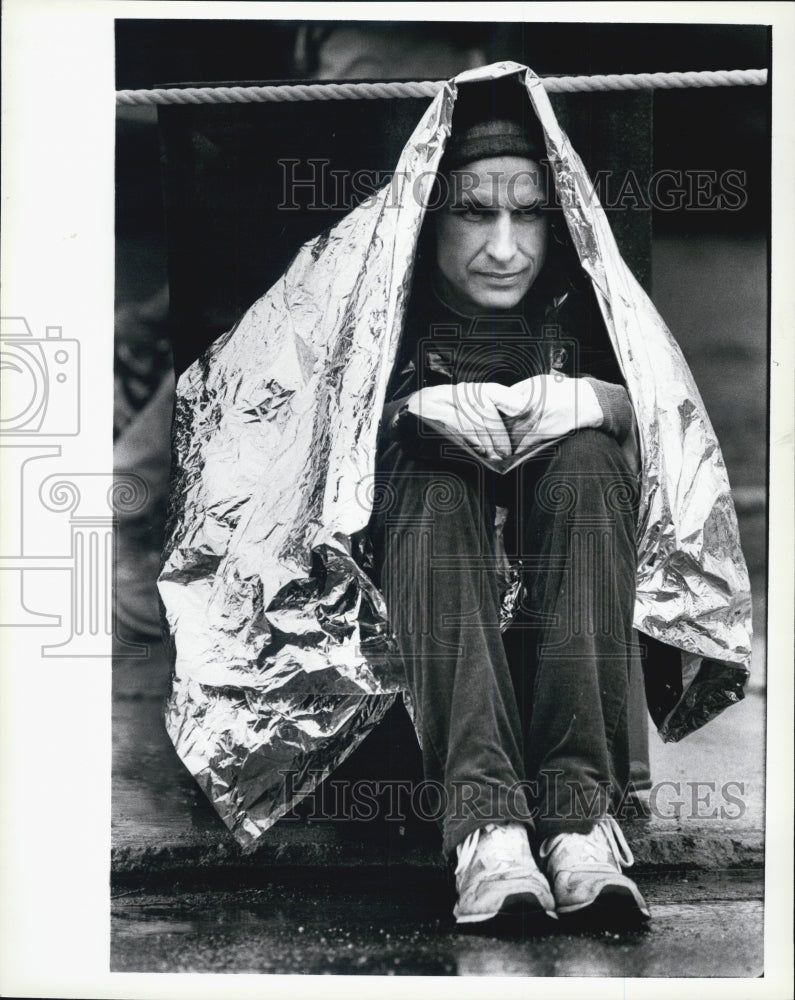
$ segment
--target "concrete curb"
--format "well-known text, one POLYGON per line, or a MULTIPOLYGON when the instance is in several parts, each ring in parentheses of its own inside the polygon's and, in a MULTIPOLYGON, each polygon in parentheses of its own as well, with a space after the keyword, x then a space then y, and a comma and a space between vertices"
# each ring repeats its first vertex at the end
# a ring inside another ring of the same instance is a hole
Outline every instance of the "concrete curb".
MULTIPOLYGON (((412 840, 396 837, 392 843, 385 837, 366 837, 344 825, 328 826, 298 827, 279 832, 252 852, 244 853, 231 838, 213 833, 194 835, 179 841, 153 838, 144 844, 116 844, 111 851, 111 880, 116 883, 133 884, 139 880, 199 879, 230 872, 266 872, 270 869, 296 872, 302 869, 347 870, 356 868, 446 870, 438 845, 427 840, 412 840)), ((764 864, 763 830, 697 826, 684 829, 673 824, 664 828, 629 822, 624 829, 635 857, 634 872, 651 874, 673 871, 716 871, 761 869, 764 864)))

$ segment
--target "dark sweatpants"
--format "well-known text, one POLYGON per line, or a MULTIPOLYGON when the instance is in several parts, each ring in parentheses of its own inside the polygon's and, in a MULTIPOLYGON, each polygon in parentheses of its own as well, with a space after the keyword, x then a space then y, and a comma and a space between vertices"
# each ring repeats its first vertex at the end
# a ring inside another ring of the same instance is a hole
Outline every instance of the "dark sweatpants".
POLYGON ((561 831, 587 832, 624 791, 629 780, 627 709, 634 606, 636 486, 617 442, 600 431, 581 430, 506 476, 497 476, 447 445, 429 455, 415 455, 395 441, 385 447, 378 460, 379 500, 371 524, 376 569, 404 661, 420 736, 426 780, 439 783, 444 804, 443 847, 445 853, 486 822, 518 820, 535 829, 538 840, 561 831), (505 529, 506 548, 513 561, 520 560, 525 596, 515 621, 503 635, 499 627, 500 598, 493 524, 497 504, 511 511, 505 529))

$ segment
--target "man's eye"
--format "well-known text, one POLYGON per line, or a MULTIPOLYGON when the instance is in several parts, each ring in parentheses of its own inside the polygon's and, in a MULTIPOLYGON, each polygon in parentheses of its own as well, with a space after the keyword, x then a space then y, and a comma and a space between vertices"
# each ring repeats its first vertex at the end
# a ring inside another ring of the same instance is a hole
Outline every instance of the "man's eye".
POLYGON ((461 205, 453 208, 453 214, 460 218, 470 221, 479 221, 487 217, 489 213, 488 209, 482 207, 471 205, 461 205))
POLYGON ((521 219, 530 221, 542 218, 542 209, 540 205, 535 205, 522 208, 517 210, 517 214, 521 219))

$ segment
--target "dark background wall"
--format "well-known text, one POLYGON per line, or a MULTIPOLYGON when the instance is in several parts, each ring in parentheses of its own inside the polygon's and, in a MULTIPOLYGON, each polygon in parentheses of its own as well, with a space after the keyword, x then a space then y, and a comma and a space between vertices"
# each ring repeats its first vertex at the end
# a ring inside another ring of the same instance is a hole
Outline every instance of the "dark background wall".
MULTIPOLYGON (((161 109, 159 131, 154 108, 119 109, 117 136, 117 237, 134 267, 119 266, 118 301, 140 298, 164 281, 168 262, 174 359, 178 374, 277 278, 301 243, 334 222, 350 205, 323 212, 278 213, 279 158, 327 156, 335 169, 391 168, 427 101, 336 102, 336 104, 280 104, 161 109)), ((432 77, 448 76, 471 64, 509 59, 530 64, 540 75, 767 67, 771 36, 765 26, 366 22, 121 20, 116 22, 117 86, 132 89, 171 83, 233 82, 323 78, 336 69, 338 76, 400 77, 414 68, 432 77)), ((554 97, 556 108, 591 173, 613 171, 599 190, 624 255, 643 285, 652 287, 651 236, 670 234, 764 235, 769 221, 769 88, 745 87, 554 97), (729 170, 739 177, 743 202, 739 210, 694 206, 693 178, 724 177, 729 170), (670 173, 662 189, 675 192, 671 207, 655 207, 648 198, 648 177, 662 170, 670 173), (626 187, 628 166, 637 173, 639 187, 626 187)))
MULTIPOLYGON (((770 64, 770 32, 764 25, 513 24, 424 22, 421 26, 395 22, 357 22, 377 34, 441 38, 464 53, 479 48, 487 62, 509 59, 530 65, 538 74, 579 74, 765 68, 770 64)), ((764 231, 769 212, 769 90, 751 87, 654 92, 653 160, 655 169, 743 170, 747 175, 748 205, 741 212, 656 212, 654 222, 656 232, 698 227, 705 231, 764 231)), ((317 22, 117 20, 117 88, 149 88, 158 84, 190 82, 288 80, 313 76, 320 66, 311 44, 297 53, 296 38, 310 26, 319 34, 325 27, 317 22)), ((145 142, 132 124, 120 134, 119 184, 139 187, 142 201, 123 207, 118 221, 125 226, 157 225, 160 216, 156 176, 146 184, 139 170, 157 154, 156 135, 145 142)))

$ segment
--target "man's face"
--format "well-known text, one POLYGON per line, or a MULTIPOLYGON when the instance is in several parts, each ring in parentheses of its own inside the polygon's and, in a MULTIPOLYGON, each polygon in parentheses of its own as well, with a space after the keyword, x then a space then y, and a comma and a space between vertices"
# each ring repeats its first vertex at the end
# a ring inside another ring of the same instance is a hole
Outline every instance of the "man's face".
POLYGON ((467 315, 515 308, 531 288, 545 262, 547 243, 547 220, 542 211, 546 193, 541 167, 531 159, 515 156, 501 156, 476 161, 448 176, 448 201, 436 218, 436 284, 441 297, 450 306, 467 315))

